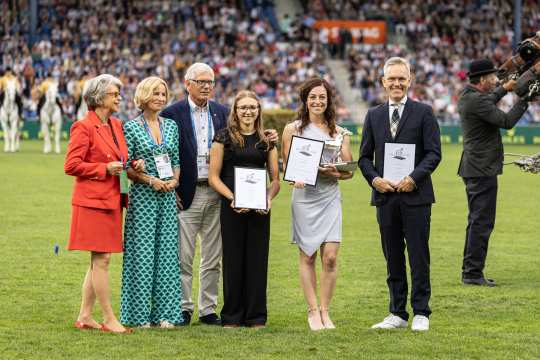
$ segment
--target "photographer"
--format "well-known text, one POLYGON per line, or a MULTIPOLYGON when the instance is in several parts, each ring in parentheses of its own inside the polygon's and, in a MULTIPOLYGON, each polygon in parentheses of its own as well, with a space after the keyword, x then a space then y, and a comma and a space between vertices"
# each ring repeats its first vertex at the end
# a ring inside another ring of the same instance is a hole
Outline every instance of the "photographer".
POLYGON ((504 152, 499 128, 512 129, 528 108, 527 99, 522 98, 506 113, 499 109, 496 104, 509 91, 513 91, 517 81, 511 80, 498 87, 497 70, 489 59, 473 61, 470 65, 470 70, 468 75, 470 82, 461 93, 458 103, 458 111, 462 122, 463 140, 463 151, 458 171, 458 175, 462 177, 465 184, 469 210, 462 270, 462 280, 463 284, 487 286, 496 286, 495 281, 485 278, 483 271, 487 254, 489 238, 495 224, 497 188, 497 175, 502 174, 503 158, 504 152))

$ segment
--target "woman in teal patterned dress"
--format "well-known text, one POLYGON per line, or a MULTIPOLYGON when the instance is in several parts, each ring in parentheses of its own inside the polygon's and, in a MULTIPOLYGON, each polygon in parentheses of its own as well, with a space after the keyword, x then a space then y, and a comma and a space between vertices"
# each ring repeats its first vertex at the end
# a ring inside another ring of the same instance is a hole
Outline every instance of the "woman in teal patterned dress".
POLYGON ((128 174, 134 182, 129 193, 129 205, 125 221, 124 240, 124 254, 121 301, 121 323, 142 327, 159 326, 163 328, 171 328, 182 323, 181 306, 181 288, 178 249, 178 222, 175 193, 179 178, 178 131, 176 123, 172 120, 159 117, 158 114, 168 99, 168 87, 162 79, 150 76, 137 85, 134 102, 143 111, 140 116, 124 123, 124 133, 128 147, 129 159, 144 159, 146 166, 146 174, 139 175, 128 168, 128 174))

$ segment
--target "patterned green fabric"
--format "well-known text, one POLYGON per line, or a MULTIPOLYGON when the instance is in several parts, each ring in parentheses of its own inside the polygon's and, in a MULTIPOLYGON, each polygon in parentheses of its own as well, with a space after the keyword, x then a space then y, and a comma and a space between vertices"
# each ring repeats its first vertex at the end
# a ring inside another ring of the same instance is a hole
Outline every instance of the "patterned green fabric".
MULTIPOLYGON (((125 221, 124 238, 124 254, 121 299, 121 323, 130 325, 157 324, 164 320, 174 324, 182 323, 181 306, 181 289, 178 244, 178 219, 174 191, 167 193, 156 192, 147 184, 136 183, 131 186, 129 197, 129 205, 125 221)), ((142 116, 124 123, 124 133, 128 147, 128 163, 133 159, 144 159, 146 171, 151 176, 158 177, 153 155, 153 143, 143 124, 142 116)), ((176 123, 169 119, 161 119, 166 145, 158 145, 161 152, 165 147, 170 157, 173 168, 179 168, 178 145, 178 131, 176 123)))

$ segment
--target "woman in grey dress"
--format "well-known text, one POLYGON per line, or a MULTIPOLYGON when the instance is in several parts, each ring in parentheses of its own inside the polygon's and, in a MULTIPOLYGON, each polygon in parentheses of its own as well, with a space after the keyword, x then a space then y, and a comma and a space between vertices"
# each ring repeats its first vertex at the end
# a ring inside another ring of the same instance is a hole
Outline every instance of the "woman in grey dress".
MULTIPOLYGON (((308 307, 308 324, 312 330, 331 329, 335 328, 329 316, 329 307, 335 286, 337 271, 337 255, 342 235, 342 220, 341 197, 337 180, 351 179, 353 172, 339 172, 334 165, 320 166, 317 184, 314 188, 295 181, 292 199, 292 241, 299 245, 300 263, 300 280, 308 307), (317 298, 317 279, 315 268, 317 252, 320 248, 322 270, 320 277, 320 309, 317 298)), ((338 160, 352 161, 350 146, 349 132, 335 125, 335 112, 333 92, 330 86, 324 79, 316 78, 305 81, 300 88, 300 100, 299 119, 287 125, 282 136, 284 167, 286 163, 291 141, 293 135, 325 141, 325 149, 321 163, 332 163, 338 160), (339 159, 337 149, 341 148, 339 159)))

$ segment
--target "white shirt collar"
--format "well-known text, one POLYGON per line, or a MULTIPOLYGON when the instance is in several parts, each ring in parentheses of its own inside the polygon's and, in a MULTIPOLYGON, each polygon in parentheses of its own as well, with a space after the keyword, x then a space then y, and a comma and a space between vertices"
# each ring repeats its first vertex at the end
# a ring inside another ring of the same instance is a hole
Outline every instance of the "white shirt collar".
POLYGON ((198 112, 207 112, 209 108, 208 101, 207 104, 203 107, 201 107, 196 104, 195 103, 191 98, 192 97, 188 96, 188 102, 192 110, 198 112))
POLYGON ((407 101, 407 95, 405 95, 399 102, 395 102, 390 99, 389 100, 389 106, 391 107, 395 104, 399 104, 400 106, 400 107, 405 105, 407 101))

